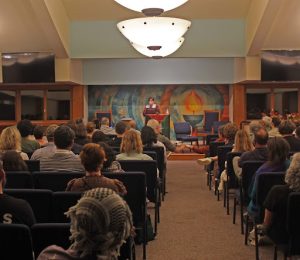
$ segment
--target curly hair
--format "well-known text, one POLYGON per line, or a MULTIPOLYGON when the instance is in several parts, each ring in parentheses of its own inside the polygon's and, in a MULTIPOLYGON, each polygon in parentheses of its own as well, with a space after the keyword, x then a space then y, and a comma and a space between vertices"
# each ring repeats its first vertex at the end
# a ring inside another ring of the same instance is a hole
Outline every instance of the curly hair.
POLYGON ((87 172, 91 172, 100 170, 102 168, 105 157, 105 153, 102 147, 101 147, 97 144, 91 143, 87 143, 89 144, 84 145, 82 150, 80 153, 81 164, 82 164, 87 172))
POLYGON ((0 138, 0 149, 1 151, 14 150, 21 151, 21 136, 19 131, 16 127, 12 126, 10 127, 6 127, 2 132, 0 138))
POLYGON ((292 156, 292 160, 290 165, 288 169, 287 170, 285 177, 285 182, 290 186, 288 187, 294 191, 300 192, 300 153, 296 153, 292 156))
POLYGON ((120 148, 120 152, 128 154, 132 152, 142 153, 143 151, 143 146, 140 134, 136 130, 132 129, 131 129, 126 132, 125 133, 122 139, 122 140, 120 148))
POLYGON ((235 138, 236 133, 238 130, 238 126, 236 124, 232 123, 227 123, 224 127, 223 131, 224 135, 224 136, 228 141, 233 143, 235 138))

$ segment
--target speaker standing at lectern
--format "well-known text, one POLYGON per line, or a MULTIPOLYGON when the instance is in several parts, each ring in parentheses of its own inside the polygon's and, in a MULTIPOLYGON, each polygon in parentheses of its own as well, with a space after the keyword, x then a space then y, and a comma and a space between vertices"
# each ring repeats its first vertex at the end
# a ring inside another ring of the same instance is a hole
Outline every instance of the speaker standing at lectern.
POLYGON ((160 114, 160 110, 159 105, 158 105, 154 102, 154 98, 153 97, 149 97, 148 100, 148 104, 144 107, 143 114, 145 116, 149 114, 160 114))

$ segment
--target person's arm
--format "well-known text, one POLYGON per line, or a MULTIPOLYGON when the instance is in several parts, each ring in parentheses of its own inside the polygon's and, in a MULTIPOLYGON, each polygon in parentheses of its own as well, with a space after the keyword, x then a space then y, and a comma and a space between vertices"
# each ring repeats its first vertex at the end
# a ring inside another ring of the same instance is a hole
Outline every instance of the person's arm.
POLYGON ((267 227, 269 227, 271 225, 272 221, 272 212, 267 209, 265 209, 264 220, 263 225, 267 227))

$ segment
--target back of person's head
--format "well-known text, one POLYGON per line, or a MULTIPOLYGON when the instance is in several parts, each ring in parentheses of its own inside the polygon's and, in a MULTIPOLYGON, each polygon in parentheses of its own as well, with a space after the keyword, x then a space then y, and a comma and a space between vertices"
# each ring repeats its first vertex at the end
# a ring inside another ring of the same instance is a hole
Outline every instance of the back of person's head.
POLYGON ((6 127, 2 132, 0 138, 0 150, 3 151, 12 150, 16 150, 21 151, 21 136, 19 131, 16 127, 12 126, 8 127, 6 127))
POLYGON ((93 143, 104 142, 108 140, 107 136, 101 131, 100 130, 96 130, 92 135, 92 141, 93 143))
POLYGON ((74 132, 75 134, 77 130, 77 125, 74 120, 69 120, 66 124, 67 126, 71 128, 74 132))
POLYGON ((143 145, 146 146, 150 147, 155 143, 157 143, 157 136, 153 129, 149 126, 144 126, 141 130, 141 137, 143 145))
POLYGON ((222 125, 218 127, 218 135, 220 138, 224 138, 224 126, 226 125, 222 125))
POLYGON ((292 156, 292 160, 288 169, 285 176, 285 181, 289 186, 290 189, 294 191, 300 192, 300 153, 296 153, 292 156))
POLYGON ((54 140, 54 133, 55 131, 58 127, 58 125, 54 124, 52 124, 48 126, 46 130, 46 135, 48 142, 53 142, 54 140))
POLYGON ((290 120, 282 120, 278 128, 280 134, 283 135, 288 135, 292 134, 295 129, 296 129, 296 125, 290 120))
POLYGON ((129 121, 128 124, 131 129, 136 129, 136 121, 132 119, 132 120, 129 121))
POLYGON ((158 132, 160 129, 160 124, 157 120, 153 119, 151 119, 147 122, 147 126, 151 127, 155 132, 155 133, 159 133, 158 132))
POLYGON ((94 131, 96 127, 95 123, 93 122, 88 122, 86 125, 86 130, 88 134, 92 134, 94 131))
POLYGON ((268 141, 269 138, 268 133, 265 128, 260 128, 259 130, 254 133, 254 141, 255 145, 263 145, 261 146, 267 145, 268 141))
POLYGON ((109 126, 110 120, 109 122, 109 118, 105 117, 102 117, 101 120, 101 125, 104 125, 109 126))
POLYGON ((85 125, 82 123, 78 123, 77 125, 76 123, 76 127, 75 136, 78 138, 85 138, 87 137, 87 133, 85 125))
POLYGON ((238 131, 238 126, 236 124, 232 123, 228 123, 224 126, 223 133, 224 131, 224 136, 228 141, 233 143, 234 141, 235 136, 237 131, 238 131))
POLYGON ((40 126, 38 126, 38 125, 34 127, 33 134, 35 138, 36 139, 38 140, 43 138, 44 134, 44 127, 40 126))
POLYGON ((252 121, 249 125, 250 134, 251 133, 255 135, 256 132, 263 128, 264 128, 259 121, 252 121))
POLYGON ((279 124, 280 126, 281 121, 279 117, 275 116, 276 117, 272 117, 272 122, 274 126, 274 127, 278 128, 279 124))
POLYGON ((33 134, 33 129, 34 127, 30 120, 26 119, 24 119, 22 120, 17 123, 17 127, 22 137, 26 137, 33 134))
POLYGON ((74 131, 68 126, 67 125, 63 125, 56 128, 56 130, 54 132, 54 142, 57 148, 60 149, 70 149, 72 146, 74 141, 75 135, 74 131))
POLYGON ((272 163, 284 163, 288 157, 290 150, 290 146, 289 144, 284 138, 280 137, 272 137, 274 138, 270 138, 267 145, 268 151, 268 160, 272 163))
POLYGON ((133 129, 129 129, 131 130, 126 131, 122 139, 122 140, 120 148, 121 153, 126 153, 128 154, 132 152, 141 153, 143 152, 143 147, 141 137, 139 133, 135 130, 133 129))
POLYGON ((103 169, 109 168, 113 162, 114 161, 116 160, 116 153, 107 143, 103 142, 99 142, 100 147, 104 149, 105 155, 105 159, 103 165, 103 169))
POLYGON ((234 148, 236 152, 242 152, 249 151, 253 150, 253 144, 252 144, 250 136, 246 130, 239 130, 236 132, 234 144, 234 148))
POLYGON ((70 248, 76 251, 81 259, 93 259, 90 257, 94 255, 94 259, 117 259, 120 247, 129 236, 133 228, 132 215, 130 210, 127 204, 117 193, 110 189, 106 188, 97 188, 86 191, 82 197, 75 206, 71 207, 66 214, 71 219, 71 238, 72 244, 70 248))
POLYGON ((129 127, 128 126, 124 121, 119 121, 115 126, 115 132, 119 135, 123 135, 129 127))
POLYGON ((96 172, 102 169, 103 163, 105 159, 105 153, 103 149, 98 144, 90 143, 89 143, 84 145, 82 150, 80 153, 81 164, 82 164, 87 172, 96 172))
POLYGON ((23 160, 20 154, 20 153, 17 152, 13 150, 9 150, 11 151, 6 151, 2 156, 3 165, 3 169, 6 171, 28 171, 28 168, 26 164, 23 160))

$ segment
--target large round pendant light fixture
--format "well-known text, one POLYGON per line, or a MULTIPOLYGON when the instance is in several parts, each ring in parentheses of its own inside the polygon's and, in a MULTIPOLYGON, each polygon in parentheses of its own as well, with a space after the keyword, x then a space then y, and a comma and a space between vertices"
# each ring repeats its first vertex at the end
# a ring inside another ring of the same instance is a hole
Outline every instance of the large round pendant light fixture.
POLYGON ((127 8, 138 12, 142 12, 147 16, 157 16, 164 12, 171 10, 178 7, 188 1, 189 0, 114 0, 118 3, 123 6, 127 8))

